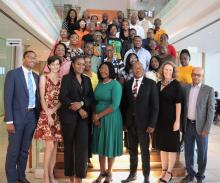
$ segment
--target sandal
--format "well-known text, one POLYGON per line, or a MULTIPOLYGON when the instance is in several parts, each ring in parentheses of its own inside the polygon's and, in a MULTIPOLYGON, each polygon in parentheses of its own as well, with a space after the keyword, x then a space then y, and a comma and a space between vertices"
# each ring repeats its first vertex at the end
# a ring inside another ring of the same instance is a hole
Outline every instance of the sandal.
POLYGON ((165 176, 167 169, 162 169, 162 171, 161 175, 158 179, 161 181, 164 179, 161 179, 165 176))
POLYGON ((104 183, 109 183, 113 181, 112 177, 112 173, 106 173, 106 177, 104 181, 104 183))
MULTIPOLYGON (((166 171, 166 173, 170 175, 170 176, 169 180, 167 180, 161 179, 162 182, 169 183, 172 179, 172 172, 166 171)), ((166 175, 166 174, 165 173, 165 175, 166 175)), ((165 177, 165 176, 164 175, 164 177, 165 177)))
POLYGON ((105 178, 107 175, 107 173, 105 171, 104 173, 100 173, 97 179, 91 183, 100 183, 104 177, 105 178))

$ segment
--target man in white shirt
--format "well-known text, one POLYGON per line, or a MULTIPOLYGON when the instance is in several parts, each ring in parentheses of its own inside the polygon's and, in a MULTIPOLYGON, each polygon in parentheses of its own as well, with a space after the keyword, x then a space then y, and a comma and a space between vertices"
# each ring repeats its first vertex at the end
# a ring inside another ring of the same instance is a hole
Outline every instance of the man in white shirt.
POLYGON ((130 24, 131 22, 130 27, 130 28, 134 28, 136 30, 137 34, 138 35, 143 39, 146 37, 145 34, 143 27, 141 27, 141 26, 137 24, 138 18, 136 14, 132 14, 130 18, 130 24))
POLYGON ((134 39, 134 48, 132 48, 126 52, 126 53, 124 57, 124 63, 126 63, 126 59, 129 54, 131 53, 135 53, 137 55, 140 62, 143 66, 145 72, 147 72, 149 68, 149 64, 151 57, 151 55, 149 51, 148 51, 142 47, 142 38, 139 36, 135 36, 134 39))
POLYGON ((39 113, 39 98, 38 83, 39 77, 32 70, 36 64, 36 56, 35 52, 31 51, 26 51, 23 55, 23 63, 22 67, 9 71, 6 76, 4 88, 4 97, 5 117, 6 127, 8 134, 8 147, 7 151, 5 167, 7 179, 7 183, 28 183, 30 182, 26 179, 25 172, 28 156, 28 150, 30 146, 32 139, 33 134, 36 127, 37 122, 39 113))
POLYGON ((192 182, 196 176, 197 183, 202 183, 205 177, 205 172, 207 161, 208 136, 214 117, 214 89, 204 84, 202 84, 202 80, 204 75, 204 69, 197 67, 193 68, 192 75, 192 85, 187 85, 185 88, 185 92, 184 125, 183 129, 184 135, 184 140, 185 144, 184 148, 185 152, 185 162, 188 175, 182 179, 181 183, 185 183, 192 182), (198 157, 197 161, 198 167, 198 173, 194 169, 194 154, 195 142, 197 145, 197 149, 198 157))
POLYGON ((153 28, 153 24, 148 20, 147 21, 146 15, 144 10, 139 10, 138 13, 138 17, 139 21, 138 19, 137 24, 139 25, 144 29, 145 35, 145 37, 149 28, 153 28))

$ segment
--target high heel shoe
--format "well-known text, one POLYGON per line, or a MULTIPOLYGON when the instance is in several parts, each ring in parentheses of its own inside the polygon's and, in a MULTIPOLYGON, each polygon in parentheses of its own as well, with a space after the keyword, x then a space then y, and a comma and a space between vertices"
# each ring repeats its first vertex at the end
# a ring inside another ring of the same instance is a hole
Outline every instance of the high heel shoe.
POLYGON ((172 177, 172 172, 166 171, 166 173, 164 177, 165 177, 167 173, 168 175, 169 173, 170 177, 168 180, 163 179, 159 180, 165 183, 169 183, 171 181, 173 176, 172 177))
POLYGON ((112 177, 112 173, 107 173, 106 177, 104 181, 104 183, 109 183, 113 181, 112 177))
POLYGON ((104 177, 105 178, 107 175, 107 173, 105 171, 104 173, 100 173, 97 179, 91 183, 100 183, 104 177))
POLYGON ((162 169, 162 171, 161 175, 158 179, 161 181, 162 181, 164 176, 165 176, 167 169, 162 169))

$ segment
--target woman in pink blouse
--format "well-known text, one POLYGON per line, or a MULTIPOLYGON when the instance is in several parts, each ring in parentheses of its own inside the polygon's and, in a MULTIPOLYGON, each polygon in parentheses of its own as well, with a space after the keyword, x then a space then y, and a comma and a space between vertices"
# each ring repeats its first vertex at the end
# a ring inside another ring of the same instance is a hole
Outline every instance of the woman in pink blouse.
MULTIPOLYGON (((66 55, 67 49, 65 44, 63 43, 58 43, 57 45, 56 43, 54 50, 54 54, 55 56, 59 56, 60 57, 62 61, 61 66, 59 71, 59 75, 61 78, 65 75, 69 73, 70 68, 71 64, 71 61, 69 61, 66 59, 66 55)), ((48 73, 50 72, 47 65, 44 68, 44 73, 48 73)))

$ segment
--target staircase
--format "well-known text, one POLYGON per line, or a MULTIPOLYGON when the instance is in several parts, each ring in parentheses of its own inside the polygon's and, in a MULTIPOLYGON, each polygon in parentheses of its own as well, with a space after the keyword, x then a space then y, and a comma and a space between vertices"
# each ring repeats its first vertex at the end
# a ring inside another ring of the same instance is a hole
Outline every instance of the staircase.
MULTIPOLYGON (((121 156, 116 158, 113 171, 116 172, 128 172, 129 174, 129 155, 127 152, 123 152, 125 153, 121 156)), ((150 158, 151 160, 150 164, 151 170, 151 174, 158 177, 161 173, 161 164, 159 152, 151 152, 150 158)), ((182 153, 178 155, 177 160, 175 166, 173 170, 173 176, 176 177, 183 177, 185 174, 185 170, 184 165, 182 162, 184 161, 183 157, 183 153, 182 153)), ((63 152, 58 152, 57 155, 57 161, 56 166, 54 171, 57 178, 62 178, 66 177, 64 175, 63 164, 64 166, 63 159, 63 152)), ((96 155, 95 154, 91 160, 94 166, 94 168, 90 169, 88 169, 88 173, 98 172, 100 171, 99 167, 98 156, 96 155)), ((139 158, 138 167, 138 171, 142 171, 141 158, 140 152, 138 156, 139 158)))

